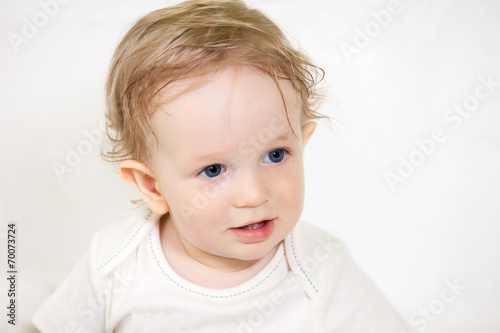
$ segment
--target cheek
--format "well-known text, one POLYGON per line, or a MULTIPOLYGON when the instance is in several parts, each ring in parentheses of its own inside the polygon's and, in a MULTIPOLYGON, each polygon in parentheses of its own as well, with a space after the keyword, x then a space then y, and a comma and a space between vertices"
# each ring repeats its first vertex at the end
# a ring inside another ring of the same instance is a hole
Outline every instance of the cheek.
POLYGON ((286 171, 285 176, 288 180, 286 184, 289 188, 292 194, 298 194, 303 195, 304 187, 304 170, 301 158, 294 160, 294 163, 290 163, 289 167, 286 171))
POLYGON ((296 163, 290 166, 282 175, 283 177, 276 181, 276 185, 280 192, 277 195, 282 204, 287 207, 293 211, 297 210, 301 211, 304 197, 304 180, 303 167, 301 163, 296 163))
POLYGON ((181 210, 177 207, 172 207, 173 216, 179 232, 185 238, 192 244, 199 248, 206 248, 211 242, 214 228, 213 225, 213 211, 210 206, 202 209, 193 209, 191 200, 187 200, 182 203, 186 208, 181 210))
POLYGON ((180 217, 185 228, 192 236, 201 241, 210 239, 210 235, 216 232, 223 226, 226 219, 226 213, 228 205, 228 198, 222 190, 216 186, 205 186, 203 187, 197 187, 190 191, 182 198, 181 203, 180 217))
POLYGON ((289 182, 284 192, 285 193, 284 198, 286 200, 286 204, 293 210, 301 210, 302 208, 304 197, 304 190, 303 179, 299 179, 295 178, 294 180, 289 182))
POLYGON ((208 222, 220 216, 220 207, 225 205, 227 200, 225 196, 224 188, 218 183, 208 185, 188 186, 189 190, 184 192, 182 198, 183 206, 191 208, 193 213, 192 215, 192 219, 202 219, 208 222))

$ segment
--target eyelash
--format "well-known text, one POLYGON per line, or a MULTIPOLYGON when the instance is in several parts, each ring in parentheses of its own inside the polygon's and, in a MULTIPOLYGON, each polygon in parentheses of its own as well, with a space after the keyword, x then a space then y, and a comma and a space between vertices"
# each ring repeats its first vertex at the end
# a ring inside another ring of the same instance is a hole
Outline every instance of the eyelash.
MULTIPOLYGON (((198 172, 198 175, 203 177, 206 178, 217 178, 222 172, 226 170, 226 169, 223 165, 215 163, 207 166, 202 169, 198 172), (214 166, 219 166, 222 170, 216 176, 212 177, 205 176, 201 175, 209 168, 214 166)), ((284 152, 284 154, 283 158, 279 161, 275 163, 271 162, 273 164, 280 164, 287 156, 291 154, 291 153, 290 149, 286 148, 276 148, 272 150, 266 153, 266 154, 263 158, 267 157, 270 153, 276 151, 280 151, 280 150, 284 152)))

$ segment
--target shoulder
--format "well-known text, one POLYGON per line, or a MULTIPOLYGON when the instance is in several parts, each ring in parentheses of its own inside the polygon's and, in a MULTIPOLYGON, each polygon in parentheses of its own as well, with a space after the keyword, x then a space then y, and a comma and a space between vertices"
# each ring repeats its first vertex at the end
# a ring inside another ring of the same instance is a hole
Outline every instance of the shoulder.
POLYGON ((106 307, 110 304, 110 287, 114 284, 104 284, 105 279, 124 279, 122 270, 117 275, 115 270, 137 249, 149 231, 159 221, 159 216, 145 210, 132 212, 128 218, 111 225, 95 234, 92 238, 89 250, 62 283, 37 311, 33 319, 34 324, 41 332, 73 331, 76 326, 84 331, 95 332, 104 331, 106 307))
POLYGON ((318 227, 300 221, 294 230, 285 239, 285 249, 288 263, 295 277, 306 293, 315 302, 315 310, 318 316, 316 324, 320 329, 327 328, 332 331, 353 332, 414 332, 401 317, 370 278, 356 265, 343 242, 318 227))
POLYGON ((160 217, 149 210, 142 209, 133 212, 124 220, 117 222, 98 232, 92 237, 89 255, 94 264, 94 268, 99 278, 103 278, 111 272, 133 252, 137 249, 150 230, 158 223, 160 217))
POLYGON ((346 251, 344 243, 324 230, 320 228, 300 220, 295 228, 285 239, 285 251, 287 260, 294 275, 299 277, 299 281, 309 296, 314 299, 317 297, 324 281, 329 273, 330 267, 337 257, 342 256, 346 251))

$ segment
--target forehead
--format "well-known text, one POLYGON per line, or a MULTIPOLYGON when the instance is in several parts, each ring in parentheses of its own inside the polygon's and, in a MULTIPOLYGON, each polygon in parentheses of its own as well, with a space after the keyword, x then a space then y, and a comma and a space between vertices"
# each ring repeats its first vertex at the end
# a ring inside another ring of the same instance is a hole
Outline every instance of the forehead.
POLYGON ((160 104, 152 119, 153 128, 162 147, 169 153, 181 146, 190 151, 199 150, 216 150, 222 147, 233 149, 243 141, 251 139, 252 134, 256 134, 259 130, 274 129, 273 135, 278 136, 299 134, 300 125, 299 96, 287 80, 278 80, 279 87, 271 77, 252 67, 228 66, 218 71, 199 77, 180 80, 166 87, 158 96, 156 102, 160 104), (169 101, 162 104, 162 100, 169 101))

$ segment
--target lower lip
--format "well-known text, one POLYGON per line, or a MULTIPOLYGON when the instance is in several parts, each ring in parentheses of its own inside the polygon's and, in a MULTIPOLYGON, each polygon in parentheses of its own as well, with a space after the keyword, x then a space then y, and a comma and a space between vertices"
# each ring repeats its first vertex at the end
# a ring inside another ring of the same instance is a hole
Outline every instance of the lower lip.
POLYGON ((260 242, 265 240, 269 238, 273 232, 275 219, 267 220, 265 224, 261 228, 255 229, 249 229, 233 228, 229 229, 235 234, 235 236, 239 239, 244 242, 250 243, 253 242, 260 242))

